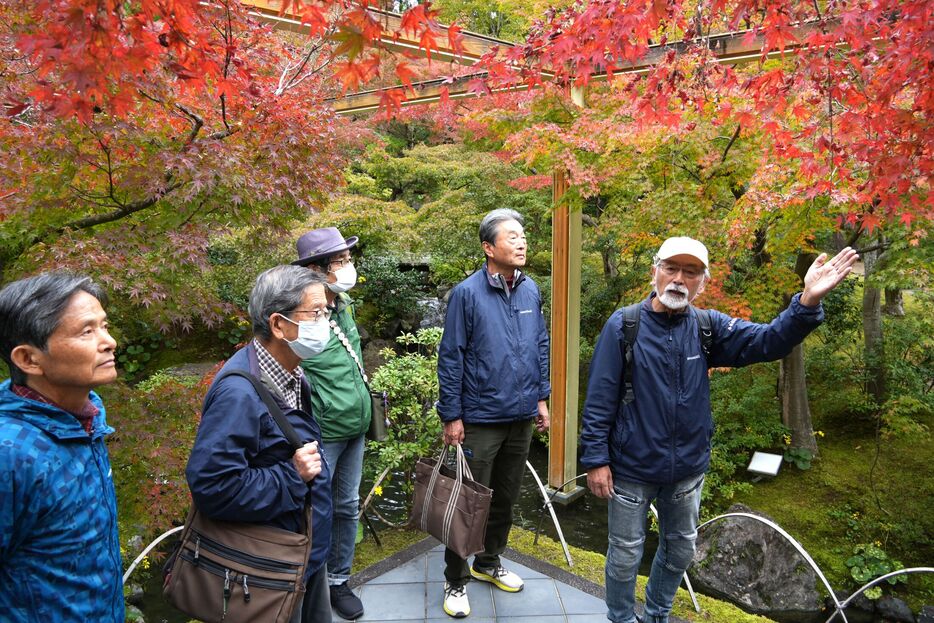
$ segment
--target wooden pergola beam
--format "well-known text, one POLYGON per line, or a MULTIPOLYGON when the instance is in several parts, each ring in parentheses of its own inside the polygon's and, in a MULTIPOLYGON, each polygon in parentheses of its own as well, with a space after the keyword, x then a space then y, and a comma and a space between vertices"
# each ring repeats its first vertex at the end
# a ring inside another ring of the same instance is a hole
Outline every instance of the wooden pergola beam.
MULTIPOLYGON (((456 51, 449 46, 447 34, 448 25, 439 25, 436 50, 432 50, 432 60, 469 65, 475 64, 481 57, 497 48, 510 48, 516 44, 476 33, 461 31, 461 49, 456 51)), ((374 19, 382 23, 385 35, 380 38, 380 44, 386 48, 398 52, 408 52, 422 57, 425 53, 414 33, 401 31, 401 14, 368 7, 367 12, 374 19)), ((250 9, 250 13, 277 28, 298 33, 308 33, 308 26, 301 25, 301 16, 290 11, 280 15, 281 2, 277 0, 245 0, 243 5, 250 9)))
MULTIPOLYGON (((614 74, 646 73, 672 51, 680 53, 699 43, 704 44, 712 51, 717 61, 726 64, 739 64, 761 59, 765 38, 761 33, 747 40, 749 29, 714 35, 700 39, 653 45, 639 61, 620 63, 614 74)), ((436 79, 413 83, 411 91, 401 86, 389 88, 405 90, 407 94, 401 105, 410 106, 434 103, 441 99, 446 88, 448 99, 461 99, 477 96, 467 88, 471 80, 486 77, 485 71, 454 79, 436 79)), ((331 101, 336 113, 345 115, 372 111, 379 107, 381 90, 371 90, 349 94, 331 101)), ((791 28, 789 32, 797 41, 787 44, 784 51, 792 51, 800 47, 808 35, 819 28, 818 23, 806 23, 791 28)), ((590 77, 592 82, 606 81, 608 74, 602 73, 590 77)), ((528 85, 517 85, 506 90, 528 90, 528 85)), ((784 52, 774 50, 768 54, 767 58, 779 56, 784 52)))

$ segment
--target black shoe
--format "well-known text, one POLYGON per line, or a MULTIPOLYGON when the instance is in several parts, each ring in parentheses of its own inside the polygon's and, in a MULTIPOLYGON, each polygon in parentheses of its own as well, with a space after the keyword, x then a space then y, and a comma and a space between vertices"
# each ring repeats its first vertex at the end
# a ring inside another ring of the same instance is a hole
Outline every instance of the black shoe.
POLYGON ((361 600, 356 596, 346 583, 330 586, 330 602, 332 607, 341 618, 348 620, 354 620, 363 616, 364 610, 361 600))

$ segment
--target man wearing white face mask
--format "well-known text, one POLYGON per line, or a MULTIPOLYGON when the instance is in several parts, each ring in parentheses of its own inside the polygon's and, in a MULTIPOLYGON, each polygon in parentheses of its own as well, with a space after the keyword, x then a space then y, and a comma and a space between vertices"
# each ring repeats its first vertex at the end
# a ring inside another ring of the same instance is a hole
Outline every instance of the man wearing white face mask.
POLYGON ((345 239, 336 227, 314 229, 297 240, 298 259, 292 264, 303 266, 325 278, 327 287, 326 297, 331 312, 326 346, 319 355, 303 360, 302 365, 311 388, 311 401, 314 414, 321 424, 323 439, 322 451, 333 471, 332 492, 334 511, 331 546, 328 558, 328 580, 330 587, 330 604, 341 617, 352 620, 363 616, 363 604, 347 585, 355 549, 359 495, 366 432, 371 419, 371 402, 364 375, 359 332, 355 323, 351 297, 347 293, 358 281, 350 250, 359 242, 355 235, 345 239))
POLYGON ((269 525, 296 532, 304 532, 304 509, 307 501, 312 509, 312 546, 305 579, 306 591, 302 602, 293 612, 290 623, 332 623, 332 614, 329 606, 326 563, 329 548, 332 508, 329 464, 320 454, 321 432, 309 399, 311 393, 299 363, 305 358, 317 356, 327 344, 329 311, 322 276, 288 264, 270 269, 259 275, 250 296, 249 313, 255 338, 228 360, 207 392, 197 436, 185 472, 195 506, 205 515, 218 520, 269 525), (241 376, 225 375, 230 370, 246 371, 264 384, 305 445, 295 452, 252 384, 241 376))

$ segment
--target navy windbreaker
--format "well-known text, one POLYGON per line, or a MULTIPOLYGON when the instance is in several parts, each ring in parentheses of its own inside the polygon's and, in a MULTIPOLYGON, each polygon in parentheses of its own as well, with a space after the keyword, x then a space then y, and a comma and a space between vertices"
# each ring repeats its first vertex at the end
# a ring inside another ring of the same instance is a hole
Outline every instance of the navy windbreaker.
MULTIPOLYGON (((305 579, 325 565, 329 548, 332 511, 330 469, 323 457, 321 473, 308 484, 302 480, 292 461, 294 450, 249 381, 239 376, 228 376, 212 384, 205 398, 202 417, 186 471, 186 475, 194 503, 201 512, 214 519, 270 525, 295 532, 303 532, 303 513, 306 497, 310 496, 312 508, 312 548, 305 579)), ((317 421, 306 412, 280 405, 302 442, 318 441, 320 452, 321 434, 317 421)), ((232 356, 217 376, 230 369, 245 370, 260 379, 260 370, 252 342, 232 356)), ((303 404, 308 407, 309 385, 302 383, 303 404)))
POLYGON ((581 464, 587 469, 609 465, 614 478, 648 484, 669 484, 706 472, 710 457, 710 443, 714 428, 711 414, 708 369, 714 367, 736 367, 783 358, 824 320, 822 306, 807 307, 800 304, 800 294, 794 297, 790 305, 768 324, 758 324, 729 316, 713 310, 709 311, 714 337, 709 360, 703 354, 695 313, 670 314, 652 310, 651 297, 641 305, 640 324, 633 354, 633 379, 634 401, 626 406, 621 405, 625 366, 621 309, 613 313, 602 330, 591 361, 588 388, 582 419, 581 444, 581 464))
POLYGON ((542 312, 541 295, 535 282, 518 271, 512 290, 508 294, 499 276, 490 276, 485 266, 457 285, 450 294, 438 359, 439 398, 437 410, 442 422, 460 419, 471 424, 501 423, 534 418, 538 412, 537 403, 550 397, 549 364, 549 339, 542 312))
POLYGON ((0 621, 53 623, 81 621, 100 623, 124 622, 123 575, 117 524, 117 506, 110 462, 104 438, 115 430, 108 425, 100 398, 93 392, 88 397, 99 410, 88 435, 75 417, 57 407, 16 395, 7 381, 0 385, 0 621))

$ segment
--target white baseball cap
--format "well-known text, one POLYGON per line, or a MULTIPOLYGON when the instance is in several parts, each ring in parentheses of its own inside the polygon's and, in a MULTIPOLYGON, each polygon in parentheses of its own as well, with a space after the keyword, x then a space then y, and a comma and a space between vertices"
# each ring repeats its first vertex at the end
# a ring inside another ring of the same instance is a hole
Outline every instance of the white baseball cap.
POLYGON ((705 268, 709 268, 708 251, 704 244, 694 239, 687 237, 672 237, 665 240, 662 244, 657 253, 658 260, 665 260, 678 255, 689 255, 697 259, 702 262, 705 268))

